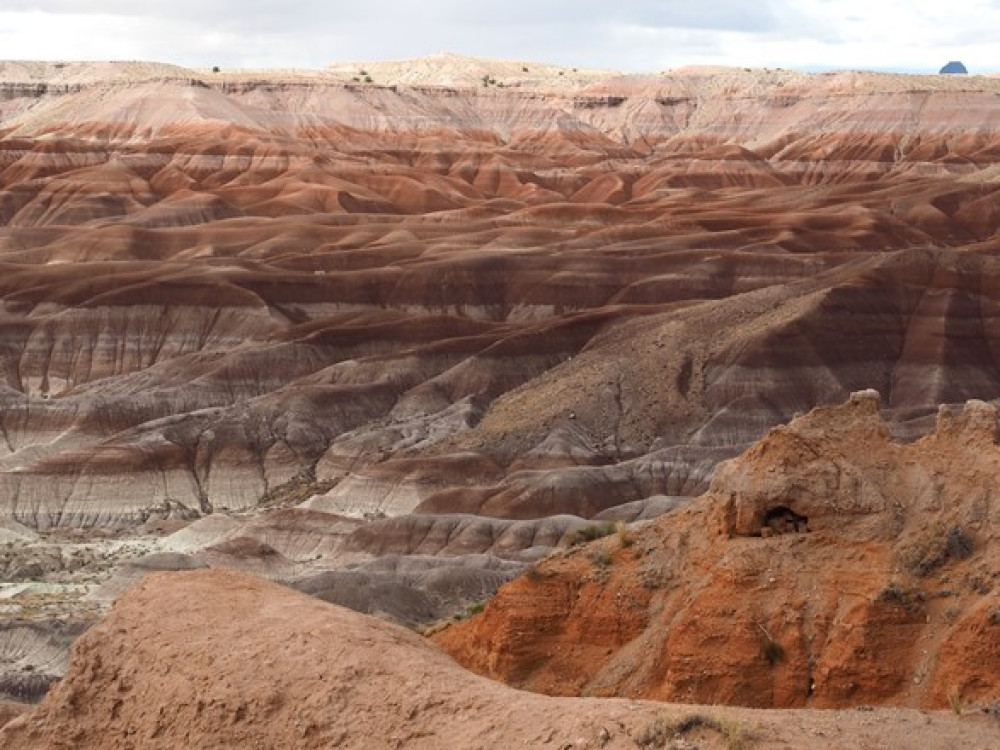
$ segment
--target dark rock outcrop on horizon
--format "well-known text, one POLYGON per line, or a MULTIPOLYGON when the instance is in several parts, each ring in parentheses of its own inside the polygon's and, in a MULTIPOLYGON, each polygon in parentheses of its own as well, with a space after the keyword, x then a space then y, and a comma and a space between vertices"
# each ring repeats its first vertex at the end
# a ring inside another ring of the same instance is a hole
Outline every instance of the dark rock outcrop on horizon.
POLYGON ((939 74, 959 74, 963 75, 968 73, 966 66, 960 61, 951 61, 939 70, 939 74))

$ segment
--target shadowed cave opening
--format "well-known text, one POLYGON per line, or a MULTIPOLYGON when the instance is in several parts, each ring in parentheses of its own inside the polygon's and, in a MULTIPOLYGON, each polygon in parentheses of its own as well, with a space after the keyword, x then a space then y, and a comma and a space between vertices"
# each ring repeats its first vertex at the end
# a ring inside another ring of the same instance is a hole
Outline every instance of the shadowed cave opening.
POLYGON ((764 514, 761 535, 765 537, 795 533, 808 533, 810 530, 808 526, 808 517, 797 513, 787 506, 779 505, 770 509, 764 514))

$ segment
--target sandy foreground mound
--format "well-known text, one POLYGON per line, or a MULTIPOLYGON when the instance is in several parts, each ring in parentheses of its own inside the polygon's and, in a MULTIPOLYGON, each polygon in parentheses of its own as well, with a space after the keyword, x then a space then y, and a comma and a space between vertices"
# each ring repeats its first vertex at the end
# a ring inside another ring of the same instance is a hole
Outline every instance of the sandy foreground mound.
POLYGON ((501 590, 480 616, 440 633, 440 643, 474 670, 519 686, 554 694, 623 695, 662 700, 778 707, 848 707, 865 703, 939 708, 958 704, 990 706, 1000 701, 1000 549, 996 489, 1000 468, 996 407, 972 401, 959 414, 942 408, 935 431, 912 444, 895 443, 878 409, 878 393, 864 391, 839 407, 823 407, 774 430, 740 457, 719 466, 707 495, 637 531, 622 530, 587 546, 556 554, 501 590))
POLYGON ((622 700, 548 698, 524 693, 467 673, 426 641, 404 629, 302 595, 243 574, 218 570, 152 575, 121 599, 105 622, 77 641, 69 674, 38 709, 10 722, 0 733, 0 744, 10 750, 52 748, 365 748, 491 748, 514 747, 593 748, 679 747, 686 736, 703 748, 724 747, 741 737, 745 747, 902 747, 918 735, 926 748, 987 748, 999 726, 990 718, 904 711, 776 712, 670 706, 622 700))

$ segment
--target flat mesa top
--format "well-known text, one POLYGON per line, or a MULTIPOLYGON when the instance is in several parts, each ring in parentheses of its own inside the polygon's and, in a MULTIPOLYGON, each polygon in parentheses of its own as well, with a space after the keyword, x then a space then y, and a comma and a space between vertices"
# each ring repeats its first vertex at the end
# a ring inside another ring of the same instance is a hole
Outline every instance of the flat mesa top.
POLYGON ((835 89, 847 93, 874 93, 909 90, 996 90, 1000 74, 966 76, 910 75, 850 70, 810 73, 781 69, 694 66, 643 74, 524 61, 498 60, 443 54, 406 60, 338 62, 321 69, 259 69, 191 68, 151 61, 0 61, 0 83, 34 85, 79 85, 139 83, 154 80, 196 80, 211 84, 269 81, 277 83, 355 84, 567 90, 589 88, 628 91, 671 80, 693 81, 710 79, 719 85, 739 87, 780 86, 796 89, 835 89))

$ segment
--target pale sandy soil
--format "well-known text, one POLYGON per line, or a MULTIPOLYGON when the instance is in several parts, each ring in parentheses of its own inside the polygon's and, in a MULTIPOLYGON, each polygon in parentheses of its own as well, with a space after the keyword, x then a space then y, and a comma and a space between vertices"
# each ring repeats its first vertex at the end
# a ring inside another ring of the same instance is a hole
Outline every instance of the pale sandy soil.
POLYGON ((928 750, 990 750, 1000 737, 1000 723, 982 713, 929 713, 910 710, 772 711, 668 705, 626 700, 551 698, 518 691, 468 673, 420 637, 402 628, 324 603, 245 575, 218 570, 152 576, 118 602, 110 618, 78 640, 68 677, 51 691, 40 708, 10 723, 0 734, 0 745, 12 750, 72 747, 80 749, 262 747, 403 749, 543 747, 547 748, 793 748, 881 750, 919 746, 928 750), (684 722, 698 716, 708 725, 683 731, 684 722))

